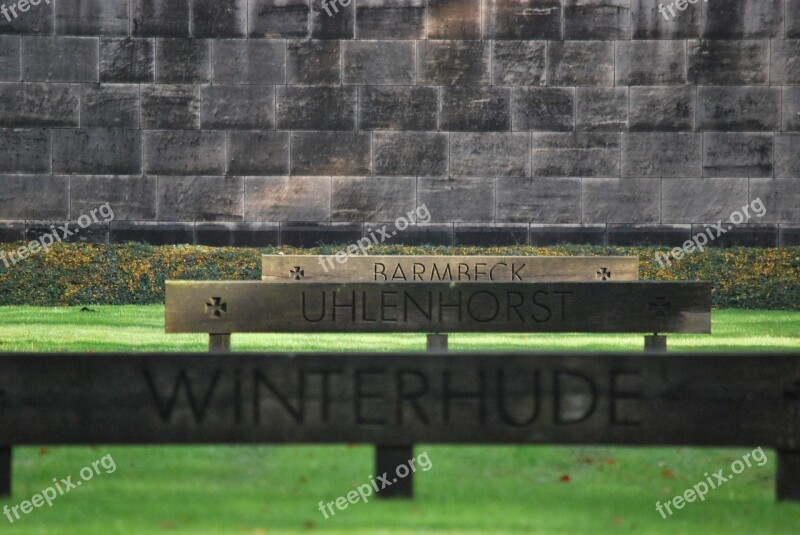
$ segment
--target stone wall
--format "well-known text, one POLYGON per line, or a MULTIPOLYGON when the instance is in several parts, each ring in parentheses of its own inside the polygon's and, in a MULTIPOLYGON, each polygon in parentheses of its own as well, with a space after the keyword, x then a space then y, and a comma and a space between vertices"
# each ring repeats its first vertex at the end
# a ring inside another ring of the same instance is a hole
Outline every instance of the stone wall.
POLYGON ((72 221, 105 201, 112 204, 115 220, 83 231, 81 240, 254 245, 353 242, 372 224, 390 222, 425 203, 432 222, 397 233, 394 243, 483 244, 576 242, 598 244, 681 243, 707 223, 714 223, 759 197, 767 214, 725 234, 716 244, 778 245, 800 244, 800 0, 420 0, 295 0, 39 0, 3 0, 16 9, 0 19, 0 241, 34 237, 53 222, 72 221))

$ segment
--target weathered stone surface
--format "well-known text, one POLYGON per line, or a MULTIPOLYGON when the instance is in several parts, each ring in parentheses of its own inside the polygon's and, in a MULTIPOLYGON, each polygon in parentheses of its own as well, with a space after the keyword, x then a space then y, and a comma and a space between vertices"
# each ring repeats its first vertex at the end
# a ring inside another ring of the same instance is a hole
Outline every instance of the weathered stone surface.
POLYGON ((220 247, 228 246, 243 247, 272 247, 280 245, 280 224, 259 222, 253 223, 219 222, 215 223, 196 223, 195 229, 196 244, 220 247))
POLYGON ((331 195, 331 221, 338 221, 392 221, 416 209, 416 179, 402 177, 333 177, 331 195))
POLYGON ((109 243, 118 243, 135 242, 148 243, 156 245, 194 244, 194 223, 169 223, 145 221, 112 221, 110 224, 109 243))
POLYGON ((51 135, 48 129, 35 128, 37 129, 0 129, 0 173, 28 173, 33 174, 50 172, 51 160, 51 135))
POLYGON ((67 219, 69 210, 69 178, 62 176, 38 175, 0 175, 0 211, 5 219, 67 219))
POLYGON ((702 37, 706 39, 767 38, 783 37, 783 22, 784 0, 738 0, 734 2, 703 2, 698 4, 702 9, 702 37))
POLYGON ((96 38, 72 37, 37 37, 21 37, 21 62, 22 80, 27 81, 77 82, 98 82, 98 44, 96 38))
POLYGON ((628 89, 623 87, 605 88, 586 87, 588 88, 576 88, 576 115, 577 119, 576 130, 581 131, 623 131, 628 129, 628 89))
POLYGON ((203 38, 244 37, 246 33, 247 19, 247 0, 191 0, 192 26, 192 33, 193 37, 203 38))
POLYGON ((782 111, 783 123, 782 127, 784 131, 800 131, 800 86, 788 86, 783 88, 782 101, 782 111))
POLYGON ((681 247, 691 236, 691 225, 635 224, 609 224, 607 230, 607 245, 628 246, 638 246, 665 245, 671 247, 681 247))
POLYGON ((636 178, 585 178, 582 185, 582 193, 583 223, 660 223, 661 215, 660 199, 661 195, 661 183, 660 179, 636 178))
POLYGON ((527 177, 531 175, 529 133, 493 133, 489 134, 451 133, 450 138, 450 176, 455 177, 527 177))
POLYGON ((158 39, 156 49, 156 81, 160 83, 207 83, 211 81, 211 41, 204 39, 158 39))
POLYGON ((616 45, 616 58, 615 77, 617 85, 678 85, 686 83, 686 46, 685 41, 618 41, 616 45))
POLYGON ((573 224, 532 224, 529 225, 530 242, 532 246, 549 246, 567 244, 593 245, 602 246, 606 244, 606 225, 602 224, 589 225, 573 224))
POLYGON ((774 84, 800 84, 800 39, 787 39, 785 40, 775 40, 771 41, 770 65, 770 81, 774 84))
POLYGON ((681 132, 643 132, 622 134, 622 155, 621 176, 637 178, 652 177, 702 177, 702 143, 701 134, 681 132))
POLYGON ((454 243, 454 225, 446 223, 434 224, 413 224, 400 231, 392 220, 391 222, 364 222, 363 231, 360 237, 368 236, 378 228, 392 235, 391 243, 398 245, 431 245, 452 246, 454 243), (396 235, 391 233, 397 231, 396 235))
POLYGON ((547 84, 555 86, 573 86, 590 85, 609 86, 614 85, 614 43, 610 41, 552 41, 548 44, 547 63, 547 84))
POLYGON ((770 131, 779 129, 780 119, 781 94, 779 88, 757 87, 723 87, 703 86, 697 88, 697 96, 698 102, 696 122, 696 130, 701 131, 770 131))
MULTIPOLYGON (((709 242, 708 247, 730 248, 737 247, 777 247, 779 239, 779 230, 777 224, 762 224, 743 224, 733 227, 724 234, 709 242)), ((692 234, 693 236, 706 231, 707 225, 692 225, 692 234)), ((716 234, 715 230, 711 229, 712 233, 716 234)), ((740 207, 739 212, 743 212, 740 207)))
POLYGON ((376 132, 373 135, 373 144, 372 151, 375 174, 381 176, 410 176, 417 177, 424 176, 441 177, 446 176, 448 169, 448 135, 440 133, 406 132, 386 133, 376 132))
POLYGON ((201 123, 203 128, 210 129, 274 129, 275 123, 275 86, 259 86, 255 85, 237 86, 215 85, 203 87, 201 97, 202 102, 201 123))
POLYGON ((497 222, 527 223, 577 223, 581 221, 581 178, 503 178, 497 180, 497 222))
POLYGON ((575 103, 574 88, 538 88, 523 87, 513 89, 512 112, 514 130, 551 131, 572 131, 575 126, 575 103))
POLYGON ((227 173, 233 175, 245 175, 268 176, 289 175, 289 132, 245 131, 233 131, 228 134, 228 168, 227 173))
MULTIPOLYGON (((52 35, 54 33, 55 3, 51 1, 51 3, 41 2, 36 6, 29 5, 30 9, 25 16, 11 17, 11 20, 4 16, 0 17, 0 34, 52 35)), ((12 4, 15 8, 18 3, 9 1, 5 3, 9 8, 12 4)))
POLYGON ((291 174, 296 175, 320 175, 361 176, 370 175, 370 133, 364 132, 291 132, 291 174))
POLYGON ((62 129, 53 131, 53 174, 140 174, 142 170, 142 153, 141 132, 137 130, 105 129, 62 129))
POLYGON ((158 203, 157 217, 162 221, 218 221, 243 220, 243 203, 244 181, 243 177, 200 176, 177 176, 159 178, 157 187, 158 203))
POLYGON ((696 88, 688 86, 684 87, 630 87, 629 118, 629 131, 692 131, 694 127, 694 122, 696 106, 696 88))
POLYGON ((55 33, 61 35, 90 35, 125 36, 129 34, 129 0, 78 0, 66 1, 55 1, 55 33))
POLYGON ((141 85, 141 129, 198 129, 200 125, 200 87, 188 85, 158 85, 141 85))
POLYGON ((455 179, 419 178, 417 186, 417 204, 425 205, 431 214, 431 222, 490 222, 495 220, 495 178, 463 178, 455 179))
POLYGON ((356 88, 340 87, 314 87, 292 86, 277 86, 277 128, 282 129, 313 130, 355 130, 356 101, 356 88))
POLYGON ((800 0, 785 0, 786 4, 785 11, 786 20, 785 25, 786 38, 800 38, 800 0))
POLYGON ((225 167, 225 133, 216 131, 152 131, 144 133, 144 147, 145 153, 144 172, 148 174, 161 175, 223 175, 225 167))
POLYGON ((703 177, 771 177, 773 170, 772 158, 773 144, 772 134, 766 133, 740 133, 708 132, 703 135, 704 156, 703 161, 703 177))
POLYGON ((356 7, 356 34, 359 39, 421 39, 425 37, 425 22, 426 4, 425 0, 360 0, 356 7))
POLYGON ((280 40, 215 40, 213 47, 213 83, 242 84, 285 84, 285 77, 286 51, 285 42, 280 40))
POLYGON ((433 131, 437 130, 438 112, 438 88, 430 87, 398 86, 366 86, 359 89, 359 129, 366 130, 426 130, 433 131))
POLYGON ((604 133, 532 133, 532 176, 537 177, 618 177, 620 170, 620 134, 604 133))
POLYGON ((688 82, 700 85, 756 85, 768 83, 769 57, 769 40, 749 40, 745 41, 725 40, 690 40, 687 44, 687 55, 688 59, 687 72, 688 82))
POLYGON ((5 221, 0 223, 0 243, 11 243, 25 240, 25 221, 5 221))
POLYGON ((155 74, 155 41, 151 39, 102 38, 99 44, 99 77, 101 82, 114 83, 153 83, 155 74))
POLYGON ((715 223, 719 220, 727 221, 733 212, 741 209, 748 201, 748 179, 724 178, 719 179, 686 179, 666 180, 662 181, 662 222, 667 223, 715 223))
POLYGON ((569 0, 564 7, 564 39, 630 39, 630 21, 631 17, 630 4, 631 0, 569 0))
POLYGON ((490 43, 481 41, 420 41, 417 45, 418 58, 417 63, 417 83, 421 85, 484 85, 489 83, 490 77, 490 43))
POLYGON ((131 0, 131 35, 139 37, 190 37, 190 0, 131 0))
POLYGON ((343 63, 343 84, 370 84, 374 85, 387 84, 410 84, 414 82, 415 66, 415 46, 413 41, 344 41, 342 45, 343 63))
POLYGON ((306 37, 309 32, 309 16, 310 12, 308 0, 249 0, 249 37, 306 37))
POLYGON ((631 0, 632 39, 681 39, 699 37, 700 33, 701 13, 700 6, 689 4, 684 11, 674 10, 677 16, 672 18, 666 8, 671 3, 664 3, 665 12, 659 12, 659 3, 651 0, 631 0), (667 18, 662 14, 667 12, 667 18))
POLYGON ((246 177, 245 185, 244 217, 246 221, 326 221, 330 219, 331 192, 331 179, 327 177, 310 177, 294 176, 292 177, 246 177))
POLYGON ((74 220, 84 214, 89 214, 91 210, 97 209, 107 202, 113 211, 115 221, 132 220, 153 220, 156 216, 156 190, 157 178, 149 176, 74 176, 70 177, 70 217, 74 220))
POLYGON ((561 38, 561 6, 559 0, 485 0, 483 18, 483 39, 550 39, 557 40, 561 38))
POLYGON ((338 244, 347 245, 353 243, 363 236, 363 225, 350 223, 328 223, 296 222, 287 221, 280 224, 281 230, 281 245, 297 247, 314 247, 323 244, 338 244))
POLYGON ((749 180, 749 195, 751 200, 761 199, 766 212, 761 217, 753 216, 751 211, 750 223, 794 223, 800 220, 800 180, 795 179, 764 179, 754 178, 749 180))
POLYGON ((546 41, 498 41, 492 44, 492 84, 497 85, 530 86, 538 86, 545 85, 546 79, 545 67, 546 63, 546 41))
POLYGON ((454 246, 460 247, 483 246, 487 244, 492 244, 498 246, 508 246, 529 245, 529 229, 527 224, 477 224, 454 224, 454 246))
POLYGON ((4 105, 0 107, 0 126, 32 126, 77 127, 79 123, 79 102, 80 86, 72 84, 8 83, 0 85, 0 100, 4 105))
POLYGON ((135 85, 113 84, 86 84, 82 86, 80 119, 82 127, 95 127, 137 129, 139 125, 140 108, 139 103, 139 88, 135 85))
POLYGON ((355 26, 354 3, 350 3, 346 6, 340 3, 335 3, 325 0, 310 0, 311 4, 311 38, 320 39, 353 39, 355 26), (327 4, 327 10, 323 6, 327 4))
POLYGON ((782 178, 800 178, 800 144, 800 133, 776 133, 774 139, 774 153, 775 167, 774 169, 775 177, 782 178))
POLYGON ((428 0, 427 5, 427 39, 481 39, 481 0, 428 0))
POLYGON ((340 40, 288 40, 287 47, 286 80, 288 84, 313 85, 339 85, 341 81, 341 51, 340 40))
POLYGON ((14 36, 0 35, 0 81, 20 81, 20 37, 14 36))
POLYGON ((440 129, 455 131, 506 131, 511 129, 511 88, 492 87, 454 86, 442 88, 441 93, 440 129))

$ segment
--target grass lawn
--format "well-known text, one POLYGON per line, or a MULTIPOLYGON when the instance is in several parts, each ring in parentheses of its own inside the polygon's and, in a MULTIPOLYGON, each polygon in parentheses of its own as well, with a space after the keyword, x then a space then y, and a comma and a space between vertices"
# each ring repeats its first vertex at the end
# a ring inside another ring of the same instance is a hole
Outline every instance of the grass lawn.
MULTIPOLYGON (((749 468, 699 502, 690 503, 665 520, 655 511, 655 502, 669 500, 720 468, 730 473, 729 464, 751 450, 737 449, 514 446, 417 446, 416 453, 427 451, 433 468, 416 474, 417 497, 412 501, 358 503, 326 520, 317 508, 318 501, 333 501, 373 476, 372 447, 362 445, 243 447, 43 447, 14 449, 14 495, 0 504, 14 506, 52 484, 53 478, 63 479, 103 456, 111 453, 118 469, 112 474, 103 473, 55 501, 52 508, 37 509, 12 525, 0 515, 0 533, 41 534, 183 533, 228 534, 305 533, 319 531, 346 533, 539 533, 543 534, 602 533, 777 533, 796 534, 800 528, 800 504, 777 504, 774 499, 775 453, 766 449, 767 464, 749 468)), ((82 313, 79 308, 0 307, 0 351, 204 351, 207 341, 202 335, 164 335, 162 306, 100 307, 82 313)), ((800 312, 723 311, 713 312, 713 335, 669 336, 670 350, 800 350, 800 312)), ((235 350, 422 350, 423 335, 234 335, 235 350)), ((484 349, 637 350, 643 345, 641 335, 452 335, 449 343, 454 350, 484 349)))

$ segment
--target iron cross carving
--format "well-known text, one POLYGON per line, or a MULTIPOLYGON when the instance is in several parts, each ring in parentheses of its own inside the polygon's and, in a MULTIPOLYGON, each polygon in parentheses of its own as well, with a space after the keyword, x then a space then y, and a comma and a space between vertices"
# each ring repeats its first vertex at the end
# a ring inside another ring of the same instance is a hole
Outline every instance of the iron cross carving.
POLYGON ((666 297, 660 296, 654 298, 654 300, 650 302, 649 307, 651 314, 655 316, 661 316, 666 317, 669 313, 671 309, 671 304, 666 297))
POLYGON ((221 297, 211 297, 209 301, 205 305, 205 309, 211 318, 220 319, 227 311, 227 304, 223 302, 221 297))
POLYGON ((597 276, 597 278, 599 278, 604 281, 610 279, 612 275, 612 274, 608 269, 607 267, 603 267, 598 271, 596 272, 597 276))
POLYGON ((294 269, 291 269, 290 272, 294 280, 299 280, 303 278, 304 278, 304 270, 299 266, 295 266, 294 269))

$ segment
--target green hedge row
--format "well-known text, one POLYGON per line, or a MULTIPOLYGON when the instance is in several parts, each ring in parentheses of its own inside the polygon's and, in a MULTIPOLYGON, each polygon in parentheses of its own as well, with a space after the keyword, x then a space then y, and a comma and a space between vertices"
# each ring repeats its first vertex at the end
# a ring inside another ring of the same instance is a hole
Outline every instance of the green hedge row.
MULTIPOLYGON (((169 279, 222 280, 256 280, 260 278, 260 257, 261 253, 310 254, 335 253, 341 246, 328 246, 304 249, 286 247, 257 249, 217 248, 198 246, 154 246, 139 244, 103 245, 62 243, 10 266, 0 262, 0 305, 148 304, 164 302, 164 281, 169 279)), ((436 247, 376 246, 370 250, 370 254, 456 254, 565 256, 574 255, 634 255, 640 258, 640 277, 645 280, 710 280, 713 284, 713 301, 716 306, 726 308, 777 309, 800 309, 800 247, 769 249, 742 248, 712 249, 692 253, 664 268, 655 261, 655 252, 669 253, 666 247, 601 247, 579 246, 531 247, 436 247)), ((11 251, 16 247, 12 244, 0 244, 0 250, 11 251)))

